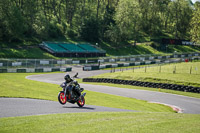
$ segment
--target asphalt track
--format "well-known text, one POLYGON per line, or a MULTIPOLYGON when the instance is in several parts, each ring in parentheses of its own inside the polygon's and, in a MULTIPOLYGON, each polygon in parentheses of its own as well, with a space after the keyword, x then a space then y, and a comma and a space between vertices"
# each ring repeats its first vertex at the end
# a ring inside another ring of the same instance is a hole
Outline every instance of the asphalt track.
POLYGON ((128 111, 130 110, 126 110, 113 108, 104 107, 100 106, 86 105, 84 107, 80 108, 76 104, 72 104, 68 103, 63 106, 61 105, 57 102, 53 101, 41 100, 35 99, 17 98, 0 98, 0 118, 3 117, 12 117, 21 116, 40 115, 48 114, 63 113, 71 113, 90 112, 105 112, 109 111, 110 112, 114 112, 128 111))
MULTIPOLYGON (((67 103, 66 105, 62 106, 58 102, 42 100, 33 99, 17 98, 0 98, 0 117, 12 117, 19 116, 38 115, 47 114, 64 113, 95 112, 103 112, 110 111, 114 112, 127 111, 131 110, 127 110, 111 108, 98 106, 86 105, 82 108, 80 108, 75 104, 71 104, 67 103)), ((81 84, 81 86, 87 90, 104 93, 116 95, 133 98, 144 100, 151 102, 161 103, 176 108, 180 112, 185 113, 196 114, 200 114, 200 99, 183 96, 165 93, 142 90, 130 89, 114 87, 110 87, 98 85, 81 84)), ((26 77, 28 79, 43 82, 51 83, 56 84, 60 84, 64 81, 63 76, 64 78, 65 73, 53 73, 49 74, 34 75, 26 77)), ((78 77, 83 78, 104 73, 109 72, 109 70, 87 71, 82 71, 81 65, 76 67, 73 67, 73 71, 68 73, 72 76, 77 72, 79 73, 78 77)), ((87 101, 87 95, 86 98, 87 101)))
MULTIPOLYGON (((173 94, 159 92, 142 90, 132 89, 120 88, 116 87, 112 87, 97 85, 84 84, 80 84, 81 86, 87 90, 104 93, 110 94, 127 97, 134 98, 151 102, 159 103, 164 104, 176 109, 181 113, 198 114, 200 114, 200 99, 184 96, 173 94)), ((64 78, 65 73, 57 73, 55 74, 47 74, 28 76, 27 79, 28 79, 45 82, 50 83, 59 84, 63 82, 64 81, 63 76, 64 78)), ((78 74, 79 78, 83 78, 96 75, 103 73, 110 72, 109 70, 88 71, 82 71, 82 69, 78 67, 74 67, 72 72, 69 72, 70 76, 75 75, 76 72, 80 73, 78 74)))
MULTIPOLYGON (((64 105, 59 104, 59 102, 44 100, 35 99, 19 98, 2 98, 4 97, 0 98, 0 118, 5 117, 13 117, 22 116, 41 115, 47 114, 66 113, 71 113, 90 112, 124 112, 122 111, 134 112, 136 111, 130 110, 129 110, 114 108, 100 106, 88 105, 83 106, 85 107, 80 108, 77 104, 73 104, 67 103, 64 105)), ((63 81, 64 73, 60 73, 58 74, 48 75, 44 75, 30 76, 26 78, 31 79, 33 80, 39 76, 38 80, 37 81, 60 84, 63 81)), ((80 74, 84 77, 87 77, 93 75, 104 73, 109 71, 99 71, 94 74, 93 72, 81 72, 82 70, 81 71, 82 67, 78 66, 72 69, 76 70, 74 71, 69 75, 73 74, 73 76, 76 72, 80 72, 83 74, 80 74)))

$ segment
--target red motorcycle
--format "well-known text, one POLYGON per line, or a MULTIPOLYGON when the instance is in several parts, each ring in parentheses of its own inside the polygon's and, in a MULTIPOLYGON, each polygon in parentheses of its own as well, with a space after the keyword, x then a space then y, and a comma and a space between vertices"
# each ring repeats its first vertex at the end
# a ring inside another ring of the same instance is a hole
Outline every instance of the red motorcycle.
POLYGON ((86 94, 87 93, 83 93, 83 94, 81 93, 85 90, 82 88, 80 88, 80 86, 76 80, 74 80, 74 78, 76 78, 78 74, 78 72, 73 78, 73 79, 69 80, 71 81, 67 83, 65 82, 64 82, 59 86, 63 88, 63 90, 59 92, 58 97, 58 99, 59 103, 63 105, 67 103, 65 102, 73 103, 71 104, 77 103, 79 107, 83 107, 85 104, 85 98, 84 98, 86 94))

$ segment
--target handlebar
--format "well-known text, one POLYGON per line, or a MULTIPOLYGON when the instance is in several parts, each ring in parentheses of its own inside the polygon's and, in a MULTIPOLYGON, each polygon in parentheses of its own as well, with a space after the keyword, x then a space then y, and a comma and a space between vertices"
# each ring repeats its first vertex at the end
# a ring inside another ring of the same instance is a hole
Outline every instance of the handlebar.
POLYGON ((77 78, 78 74, 77 72, 73 77, 73 78, 77 78))

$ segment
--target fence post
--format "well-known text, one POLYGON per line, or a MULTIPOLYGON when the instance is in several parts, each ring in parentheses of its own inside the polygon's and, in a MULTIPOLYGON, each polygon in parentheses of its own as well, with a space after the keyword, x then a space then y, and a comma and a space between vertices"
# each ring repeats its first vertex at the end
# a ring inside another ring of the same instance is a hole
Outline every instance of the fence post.
POLYGON ((192 65, 190 68, 190 75, 192 72, 192 65))
POLYGON ((7 70, 8 68, 8 64, 9 62, 8 61, 10 60, 7 60, 7 70))
POLYGON ((160 66, 159 73, 161 73, 161 64, 160 66))
POLYGON ((196 67, 195 66, 196 74, 198 73, 198 68, 196 67))
POLYGON ((173 74, 177 73, 176 72, 176 66, 174 66, 174 69, 173 74))
POLYGON ((36 58, 35 60, 35 69, 36 67, 36 58))
POLYGON ((28 68, 27 60, 29 59, 26 59, 26 68, 28 68))

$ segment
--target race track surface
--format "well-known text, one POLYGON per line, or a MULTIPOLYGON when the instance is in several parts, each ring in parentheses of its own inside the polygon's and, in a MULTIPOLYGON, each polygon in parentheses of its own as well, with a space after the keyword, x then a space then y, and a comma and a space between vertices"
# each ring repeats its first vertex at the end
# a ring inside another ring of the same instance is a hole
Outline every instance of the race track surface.
POLYGON ((68 103, 64 105, 62 105, 57 102, 53 101, 41 100, 35 99, 17 98, 0 98, 0 118, 5 117, 27 116, 34 115, 54 114, 59 113, 71 113, 90 112, 116 112, 127 111, 131 111, 133 110, 128 110, 112 108, 104 107, 100 106, 86 105, 85 106, 81 108, 76 104, 72 104, 68 103))
MULTIPOLYGON (((196 98, 192 98, 190 97, 177 95, 173 94, 158 92, 142 90, 130 89, 114 87, 110 87, 98 85, 80 84, 81 86, 87 90, 93 91, 110 94, 122 96, 139 99, 142 100, 147 100, 145 101, 160 103, 172 106, 173 107, 177 108, 183 113, 200 114, 200 99, 196 98)), ((28 79, 45 82, 50 83, 59 84, 63 82, 64 81, 63 76, 64 78, 65 73, 57 73, 55 74, 47 74, 28 76, 27 79, 28 79)), ((109 72, 108 70, 104 71, 103 70, 95 71, 82 71, 82 69, 80 68, 72 68, 73 71, 68 73, 72 76, 77 72, 79 73, 79 78, 83 78, 91 76, 96 75, 103 73, 109 72)))

